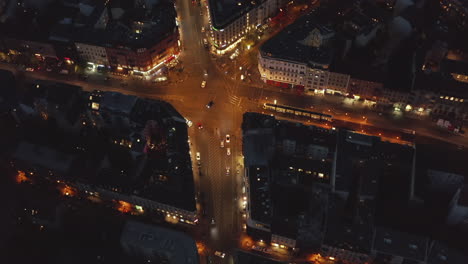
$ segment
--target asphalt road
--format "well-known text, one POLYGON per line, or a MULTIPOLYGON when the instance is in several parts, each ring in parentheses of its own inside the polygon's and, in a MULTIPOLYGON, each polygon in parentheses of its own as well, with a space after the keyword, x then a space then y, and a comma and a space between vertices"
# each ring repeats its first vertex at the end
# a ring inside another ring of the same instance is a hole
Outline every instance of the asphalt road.
MULTIPOLYGON (((207 217, 201 221, 199 227, 205 235, 204 241, 209 249, 229 252, 229 250, 239 245, 239 238, 242 231, 242 220, 239 202, 242 198, 241 189, 243 167, 242 160, 242 139, 241 130, 242 114, 247 111, 262 111, 261 104, 275 100, 282 104, 305 108, 318 112, 325 112, 351 122, 363 122, 367 125, 397 129, 406 128, 416 130, 418 134, 441 139, 459 145, 468 146, 467 137, 457 136, 435 130, 433 125, 426 122, 383 115, 351 105, 342 104, 335 98, 298 95, 291 91, 282 91, 275 87, 267 87, 252 78, 252 83, 242 82, 238 77, 248 67, 253 76, 258 75, 255 62, 258 46, 254 47, 234 61, 224 58, 214 58, 203 45, 203 34, 200 27, 206 26, 207 17, 200 15, 201 7, 204 15, 207 7, 194 5, 189 1, 177 1, 177 8, 181 34, 182 50, 179 59, 184 70, 180 73, 170 72, 170 82, 157 84, 128 78, 114 78, 106 83, 102 75, 90 76, 86 82, 72 77, 43 72, 30 72, 24 73, 26 79, 44 79, 61 81, 81 86, 85 90, 100 90, 120 92, 155 99, 165 100, 173 104, 180 113, 193 122, 193 126, 189 130, 194 168, 195 182, 199 192, 204 194, 207 217), (231 142, 221 147, 221 140, 225 140, 226 134, 231 135, 231 142), (200 152, 200 176, 195 158, 195 152, 200 152), (209 110, 205 105, 212 100, 214 104, 209 110), (202 80, 206 80, 206 88, 201 88, 202 80), (198 123, 202 123, 203 129, 196 128, 198 123), (225 63, 229 63, 224 69, 219 66, 225 63), (231 155, 227 155, 227 148, 230 148, 231 155), (226 174, 226 168, 230 168, 230 173, 226 174), (209 76, 203 75, 205 69, 209 76), (122 87, 122 81, 128 84, 122 87), (237 70, 241 65, 244 70, 237 70), (211 219, 216 223, 211 225, 211 219), (241 171, 237 175, 236 170, 241 171), (360 118, 366 117, 364 121, 360 118)), ((15 71, 13 66, 1 64, 1 68, 15 71)))

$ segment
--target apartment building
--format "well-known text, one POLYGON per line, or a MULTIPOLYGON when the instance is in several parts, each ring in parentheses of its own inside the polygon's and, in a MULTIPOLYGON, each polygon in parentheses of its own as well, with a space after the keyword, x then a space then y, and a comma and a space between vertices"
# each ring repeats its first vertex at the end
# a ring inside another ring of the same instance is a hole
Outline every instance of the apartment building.
POLYGON ((258 57, 258 67, 262 80, 268 84, 284 88, 292 88, 315 93, 336 93, 345 94, 350 80, 350 75, 329 71, 329 67, 333 57, 333 51, 331 47, 331 43, 335 33, 330 27, 315 22, 313 14, 308 14, 289 26, 280 33, 265 43, 260 49, 258 57))
POLYGON ((285 0, 262 0, 250 1, 246 0, 236 1, 226 1, 208 0, 208 11, 210 27, 209 34, 212 42, 218 54, 223 54, 227 51, 235 47, 244 36, 248 33, 267 22, 268 19, 275 15, 286 2, 285 0))

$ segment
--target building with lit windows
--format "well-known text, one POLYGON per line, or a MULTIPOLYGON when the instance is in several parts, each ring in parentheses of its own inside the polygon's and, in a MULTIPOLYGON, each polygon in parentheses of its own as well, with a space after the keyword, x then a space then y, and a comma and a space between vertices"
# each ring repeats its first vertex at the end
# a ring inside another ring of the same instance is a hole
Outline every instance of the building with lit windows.
POLYGON ((106 50, 110 67, 118 71, 122 68, 131 72, 135 75, 145 76, 149 76, 155 73, 160 67, 174 59, 179 53, 179 32, 175 22, 175 11, 171 5, 163 9, 152 9, 153 16, 149 19, 141 22, 139 21, 133 22, 130 27, 118 23, 113 25, 110 30, 110 38, 113 40, 106 46, 106 50), (154 23, 156 20, 161 22, 154 23))
POLYGON ((243 141, 246 172, 245 176, 246 196, 247 233, 256 240, 262 240, 277 250, 287 250, 299 247, 320 244, 321 230, 321 223, 324 219, 326 192, 330 187, 334 177, 336 137, 335 131, 312 126, 304 126, 299 124, 277 120, 273 117, 254 113, 248 113, 244 115, 243 128, 243 141))
POLYGON ((189 148, 186 120, 168 103, 135 97, 118 93, 97 91, 89 93, 83 92, 80 87, 41 82, 28 86, 18 105, 15 115, 17 122, 34 126, 31 122, 47 122, 52 119, 55 125, 31 130, 40 135, 54 135, 52 141, 38 141, 31 138, 21 140, 13 152, 11 164, 18 173, 22 172, 29 177, 39 177, 52 183, 65 183, 76 191, 76 195, 110 201, 117 201, 128 204, 129 210, 152 212, 171 222, 192 225, 198 223, 192 167, 189 148), (63 138, 67 143, 60 143, 63 138))
POLYGON ((62 8, 68 11, 52 31, 53 40, 68 40, 73 43, 78 55, 79 60, 84 64, 90 65, 94 69, 98 66, 107 67, 113 72, 121 74, 132 74, 145 78, 149 78, 158 70, 178 56, 180 43, 178 28, 176 22, 176 14, 173 3, 165 1, 147 6, 143 0, 130 7, 116 7, 107 2, 78 11, 68 10, 68 5, 62 8), (78 16, 81 20, 75 21, 73 16, 78 16), (75 33, 70 36, 71 31, 75 33))
POLYGON ((94 45, 89 43, 88 44, 76 42, 75 45, 77 52, 82 60, 83 61, 87 62, 91 62, 97 65, 109 65, 109 62, 107 56, 106 48, 98 45, 94 45))
POLYGON ((222 54, 231 49, 248 33, 256 29, 260 26, 266 23, 268 19, 275 15, 279 10, 287 1, 283 0, 257 0, 253 1, 247 0, 228 0, 224 1, 216 0, 208 0, 208 12, 210 24, 209 34, 210 34, 211 41, 218 54, 222 54))
POLYGON ((468 23, 468 5, 466 1, 460 0, 440 0, 441 14, 440 19, 450 25, 454 25, 460 30, 465 30, 468 23))
POLYGON ((449 50, 447 54, 435 63, 439 66, 433 72, 423 71, 416 75, 415 86, 415 90, 423 92, 420 96, 425 99, 427 108, 431 110, 431 115, 436 118, 440 118, 452 121, 457 120, 468 120, 468 60, 465 54, 449 50))
POLYGON ((266 42, 260 49, 258 57, 258 67, 262 80, 268 84, 285 88, 293 88, 307 92, 324 93, 338 93, 345 94, 350 80, 350 75, 329 71, 329 67, 333 58, 333 50, 331 46, 335 33, 330 27, 317 23, 314 17, 315 13, 311 13, 302 17, 271 39, 266 42))

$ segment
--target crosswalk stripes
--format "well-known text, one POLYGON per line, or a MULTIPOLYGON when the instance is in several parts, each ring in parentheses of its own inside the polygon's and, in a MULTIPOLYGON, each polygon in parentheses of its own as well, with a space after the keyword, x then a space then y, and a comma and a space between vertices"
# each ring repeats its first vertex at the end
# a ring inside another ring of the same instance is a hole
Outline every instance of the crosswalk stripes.
POLYGON ((241 98, 237 96, 233 95, 229 96, 229 102, 234 105, 237 106, 239 106, 241 101, 241 98))

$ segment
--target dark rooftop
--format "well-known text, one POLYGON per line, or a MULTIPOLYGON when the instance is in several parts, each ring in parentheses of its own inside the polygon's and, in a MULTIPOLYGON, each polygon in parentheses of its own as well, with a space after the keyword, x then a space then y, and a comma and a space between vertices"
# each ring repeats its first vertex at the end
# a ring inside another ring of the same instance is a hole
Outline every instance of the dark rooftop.
MULTIPOLYGON (((173 33, 176 29, 175 19, 176 15, 174 7, 172 3, 168 1, 161 1, 150 9, 136 8, 137 7, 125 9, 122 17, 110 19, 105 29, 98 29, 94 28, 95 19, 90 18, 96 13, 101 14, 103 6, 99 5, 99 7, 94 8, 92 14, 88 16, 83 21, 75 21, 75 15, 72 14, 65 18, 76 23, 58 23, 52 28, 51 38, 55 40, 60 39, 72 39, 77 42, 86 43, 110 47, 121 47, 130 48, 134 50, 141 48, 151 48, 156 43, 173 33)), ((67 10, 71 7, 62 7, 67 10)), ((76 8, 74 12, 79 12, 76 8)))
POLYGON ((132 253, 140 253, 147 258, 150 258, 154 256, 164 256, 168 260, 159 262, 157 257, 155 263, 191 264, 195 264, 199 263, 199 258, 195 241, 189 236, 181 232, 173 231, 173 230, 156 226, 133 221, 128 221, 123 229, 120 240, 121 244, 126 248, 137 251, 132 253))
POLYGON ((234 263, 237 264, 284 264, 287 262, 281 262, 254 254, 247 252, 239 250, 237 250, 234 256, 234 263))
POLYGON ((441 63, 441 71, 451 74, 451 73, 455 74, 468 75, 468 62, 460 60, 456 60, 444 59, 441 63))
MULTIPOLYGON (((297 238, 302 223, 303 229, 300 233, 317 233, 317 225, 311 224, 321 222, 323 204, 319 196, 314 192, 319 183, 329 184, 336 141, 336 133, 331 130, 284 121, 278 121, 270 116, 248 113, 244 115, 243 126, 243 144, 246 161, 250 162, 248 166, 248 174, 250 186, 250 210, 252 219, 270 225, 273 233, 292 238, 297 238), (264 160, 264 151, 251 151, 252 146, 258 146, 258 140, 267 135, 273 138, 272 143, 265 145, 274 150, 272 156, 264 160), (283 140, 295 146, 290 152, 285 151, 285 147, 280 151, 283 140), (253 136, 258 136, 254 139, 250 140, 253 136), (280 141, 275 145, 275 141, 280 141)), ((303 234, 305 239, 311 237, 303 234)))
POLYGON ((374 243, 374 250, 395 256, 400 256, 406 259, 411 260, 422 261, 426 261, 429 248, 429 238, 427 237, 415 235, 394 230, 382 227, 376 227, 376 233, 374 243))
POLYGON ((1 112, 8 110, 13 106, 15 105, 16 93, 16 82, 15 77, 12 72, 5 70, 1 69, 0 72, 0 111, 1 112))
POLYGON ((247 0, 209 0, 210 13, 213 23, 214 28, 219 29, 223 28, 236 19, 251 10, 256 6, 266 1, 267 0, 257 0, 253 1, 247 0))
POLYGON ((135 195, 190 211, 195 211, 195 195, 191 161, 189 153, 187 126, 183 117, 169 104, 165 102, 139 98, 112 92, 102 92, 82 93, 80 87, 63 85, 57 83, 39 82, 28 89, 23 99, 24 107, 28 111, 45 111, 36 102, 43 102, 50 106, 49 116, 53 117, 59 114, 68 117, 71 111, 82 119, 78 126, 79 137, 60 127, 63 122, 52 125, 43 120, 47 125, 40 126, 32 121, 31 126, 36 131, 27 137, 33 141, 20 143, 14 156, 18 159, 28 161, 42 167, 63 173, 68 178, 107 189, 111 188, 128 195, 135 195), (85 107, 87 99, 99 101, 99 115, 85 107), (72 101, 84 102, 82 107, 76 106, 72 101), (55 113, 57 108, 59 113, 55 113))
POLYGON ((373 230, 373 204, 369 201, 358 202, 355 204, 351 205, 345 200, 335 195, 331 194, 329 197, 328 207, 327 228, 324 240, 324 244, 337 248, 368 254, 371 250, 372 246, 373 230))
POLYGON ((298 145, 313 145, 322 146, 331 149, 333 149, 336 143, 336 133, 332 130, 314 126, 307 126, 299 123, 295 123, 287 121, 282 120, 278 122, 278 126, 275 131, 276 131, 276 137, 278 141, 285 139, 293 140, 297 142, 298 145))
POLYGON ((379 141, 378 137, 369 136, 345 130, 339 131, 336 179, 335 189, 338 191, 349 192, 357 188, 360 194, 373 196, 377 193, 378 183, 378 173, 380 172, 380 168, 376 162, 376 159, 378 154, 375 145, 379 141), (360 180, 356 179, 357 174, 361 178, 360 180))
POLYGON ((434 241, 431 247, 430 253, 428 259, 428 264, 463 264, 468 263, 468 257, 457 250, 450 247, 438 241, 434 241))
POLYGON ((317 29, 323 34, 330 34, 333 32, 327 27, 318 22, 314 12, 313 12, 299 18, 296 22, 288 26, 275 36, 267 41, 261 46, 260 50, 263 56, 267 56, 285 60, 300 62, 313 65, 325 65, 326 68, 332 62, 332 48, 327 46, 315 47, 305 44, 303 41, 310 37, 311 32, 315 29, 317 29))
POLYGON ((432 91, 436 93, 441 93, 442 95, 453 96, 464 99, 468 98, 468 83, 461 82, 457 81, 450 75, 440 73, 436 73, 426 74, 420 71, 418 71, 415 76, 415 89, 426 90, 432 91))
POLYGON ((271 188, 270 177, 268 168, 262 167, 257 167, 253 166, 248 168, 249 170, 250 198, 251 218, 257 221, 268 224, 272 222, 272 210, 273 212, 271 197, 271 188))

